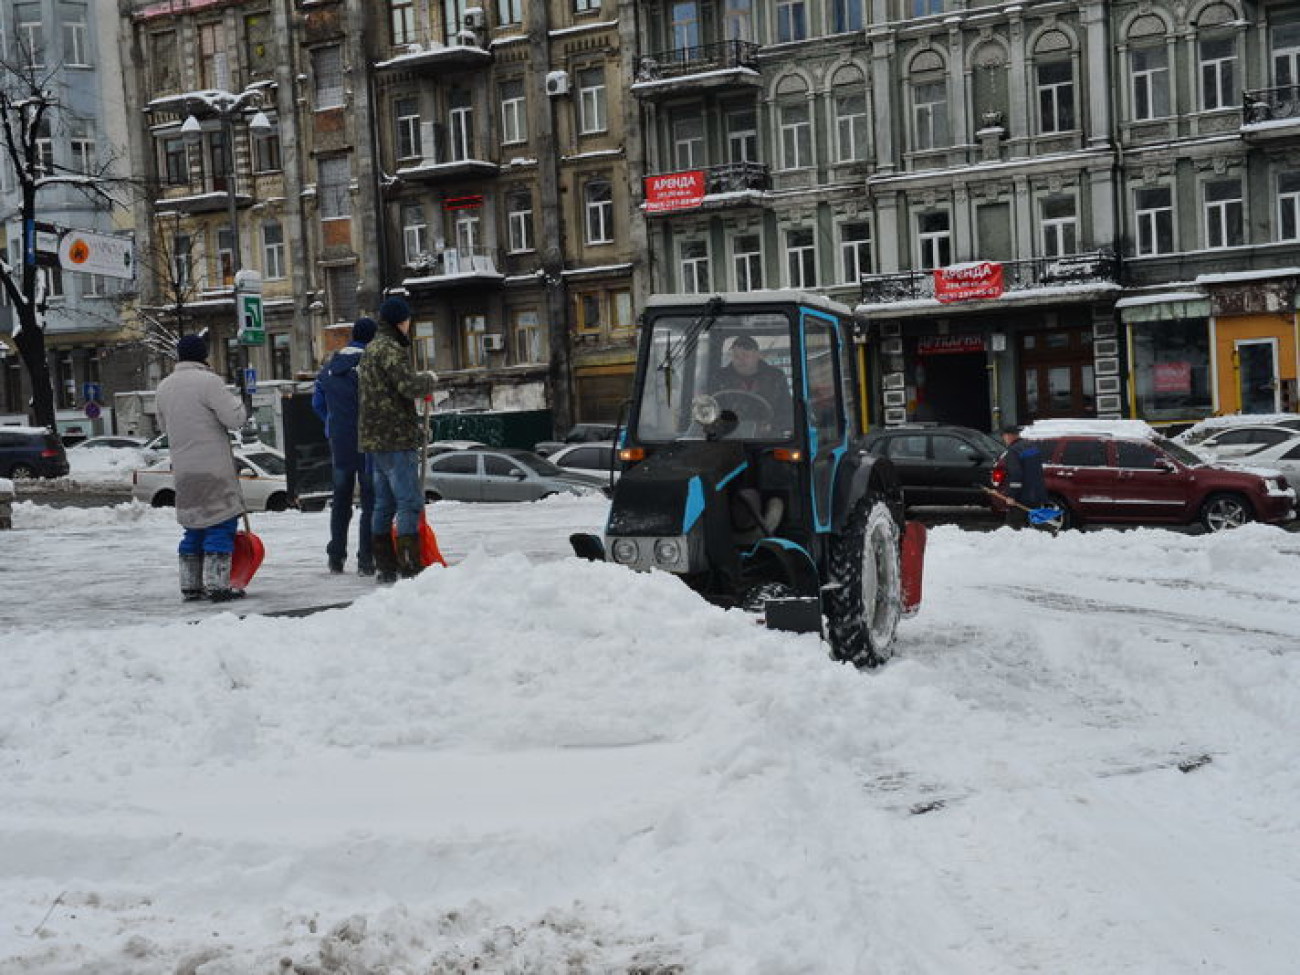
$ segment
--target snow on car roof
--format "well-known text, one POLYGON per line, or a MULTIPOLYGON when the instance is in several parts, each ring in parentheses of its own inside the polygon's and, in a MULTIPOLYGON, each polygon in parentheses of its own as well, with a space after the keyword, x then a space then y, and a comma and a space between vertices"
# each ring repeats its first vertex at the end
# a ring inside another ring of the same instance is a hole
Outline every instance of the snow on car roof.
POLYGON ((1268 426, 1283 423, 1294 424, 1300 420, 1300 413, 1272 413, 1270 414, 1231 414, 1206 418, 1199 421, 1173 438, 1178 442, 1186 444, 1195 443, 1208 436, 1225 428, 1236 426, 1268 426))
POLYGON ((1114 420, 1090 418, 1056 418, 1036 421, 1021 430, 1021 436, 1030 439, 1042 439, 1074 435, 1106 436, 1133 439, 1154 439, 1159 433, 1143 420, 1114 420))

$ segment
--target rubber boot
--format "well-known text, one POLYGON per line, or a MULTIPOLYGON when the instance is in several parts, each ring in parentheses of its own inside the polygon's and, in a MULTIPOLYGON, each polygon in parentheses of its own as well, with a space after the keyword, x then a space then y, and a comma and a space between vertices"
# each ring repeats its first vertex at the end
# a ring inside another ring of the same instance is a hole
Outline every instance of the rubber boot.
POLYGON ((205 583, 205 594, 211 602, 223 602, 241 598, 245 595, 244 590, 231 587, 230 578, 232 563, 232 553, 216 553, 208 552, 203 555, 203 572, 205 583))
POLYGON ((205 596, 203 581, 204 571, 204 560, 201 554, 179 556, 179 572, 180 586, 183 602, 202 600, 205 596))
POLYGON ((372 550, 377 583, 387 585, 396 582, 398 571, 398 560, 391 535, 387 531, 372 536, 372 550))
POLYGON ((399 535, 396 540, 398 568, 402 578, 412 578, 418 575, 424 569, 419 534, 413 535, 399 535))

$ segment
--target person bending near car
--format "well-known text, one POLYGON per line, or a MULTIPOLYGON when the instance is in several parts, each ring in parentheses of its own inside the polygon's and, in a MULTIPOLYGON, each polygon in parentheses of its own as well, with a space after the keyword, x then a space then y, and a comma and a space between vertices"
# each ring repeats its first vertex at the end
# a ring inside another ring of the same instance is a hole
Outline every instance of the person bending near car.
POLYGON ((765 360, 755 339, 749 335, 743 334, 735 337, 729 347, 730 363, 715 374, 714 395, 725 408, 732 409, 761 425, 789 426, 791 414, 791 396, 785 372, 765 360), (744 396, 725 397, 723 393, 737 392, 758 398, 767 408, 767 415, 753 415, 763 410, 747 409, 744 396))
POLYGON ((405 299, 391 296, 380 305, 377 334, 367 347, 359 368, 359 448, 370 455, 375 499, 371 527, 372 548, 377 582, 390 585, 400 573, 406 579, 423 570, 419 531, 424 499, 418 452, 427 437, 414 402, 433 394, 437 377, 433 372, 417 372, 411 362, 411 312, 405 299), (392 537, 396 522, 396 543, 392 537))
POLYGON ((243 404, 207 365, 208 352, 205 338, 192 334, 181 337, 176 346, 177 366, 156 390, 157 414, 168 439, 174 479, 176 516, 184 531, 179 548, 179 569, 182 598, 187 601, 207 598, 215 603, 244 596, 244 591, 231 586, 231 569, 238 518, 245 508, 228 432, 240 429, 247 418, 243 404))
POLYGON ((1014 425, 1003 427, 1002 437, 1007 449, 1004 456, 1007 475, 1005 493, 1018 504, 1006 506, 1005 523, 1012 528, 1020 529, 1028 526, 1028 510, 1045 506, 1048 501, 1043 465, 1043 457, 1041 449, 1035 441, 1021 439, 1021 427, 1014 425))

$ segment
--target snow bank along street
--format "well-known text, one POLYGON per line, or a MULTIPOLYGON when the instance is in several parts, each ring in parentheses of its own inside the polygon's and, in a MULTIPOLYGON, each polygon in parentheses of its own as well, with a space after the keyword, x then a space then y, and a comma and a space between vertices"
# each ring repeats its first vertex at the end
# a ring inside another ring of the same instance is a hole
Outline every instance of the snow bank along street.
POLYGON ((1048 534, 933 530, 921 616, 901 625, 896 659, 868 674, 830 662, 817 638, 762 631, 747 616, 707 606, 673 579, 565 557, 568 532, 600 528, 606 503, 579 498, 509 506, 437 505, 429 510, 453 565, 387 589, 325 572, 326 513, 258 516, 269 555, 240 614, 357 600, 351 607, 298 618, 237 617, 230 607, 182 606, 176 594, 174 513, 133 505, 81 510, 17 504, 14 531, 0 533, 0 783, 0 972, 80 975, 519 972, 896 973, 1291 973, 1300 954, 1300 755, 1300 535, 1256 525, 1212 536, 1145 530, 1048 534))

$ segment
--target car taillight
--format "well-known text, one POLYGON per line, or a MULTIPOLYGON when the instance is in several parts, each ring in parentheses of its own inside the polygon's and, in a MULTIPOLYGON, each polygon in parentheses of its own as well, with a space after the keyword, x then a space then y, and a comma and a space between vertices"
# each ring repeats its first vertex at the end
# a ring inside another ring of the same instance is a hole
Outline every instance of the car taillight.
POLYGON ((59 451, 49 448, 45 448, 40 455, 43 459, 48 459, 57 458, 59 455, 59 451))
POLYGON ((992 469, 990 477, 993 487, 1000 489, 1006 481, 1007 475, 1005 468, 1000 466, 996 466, 992 469))

